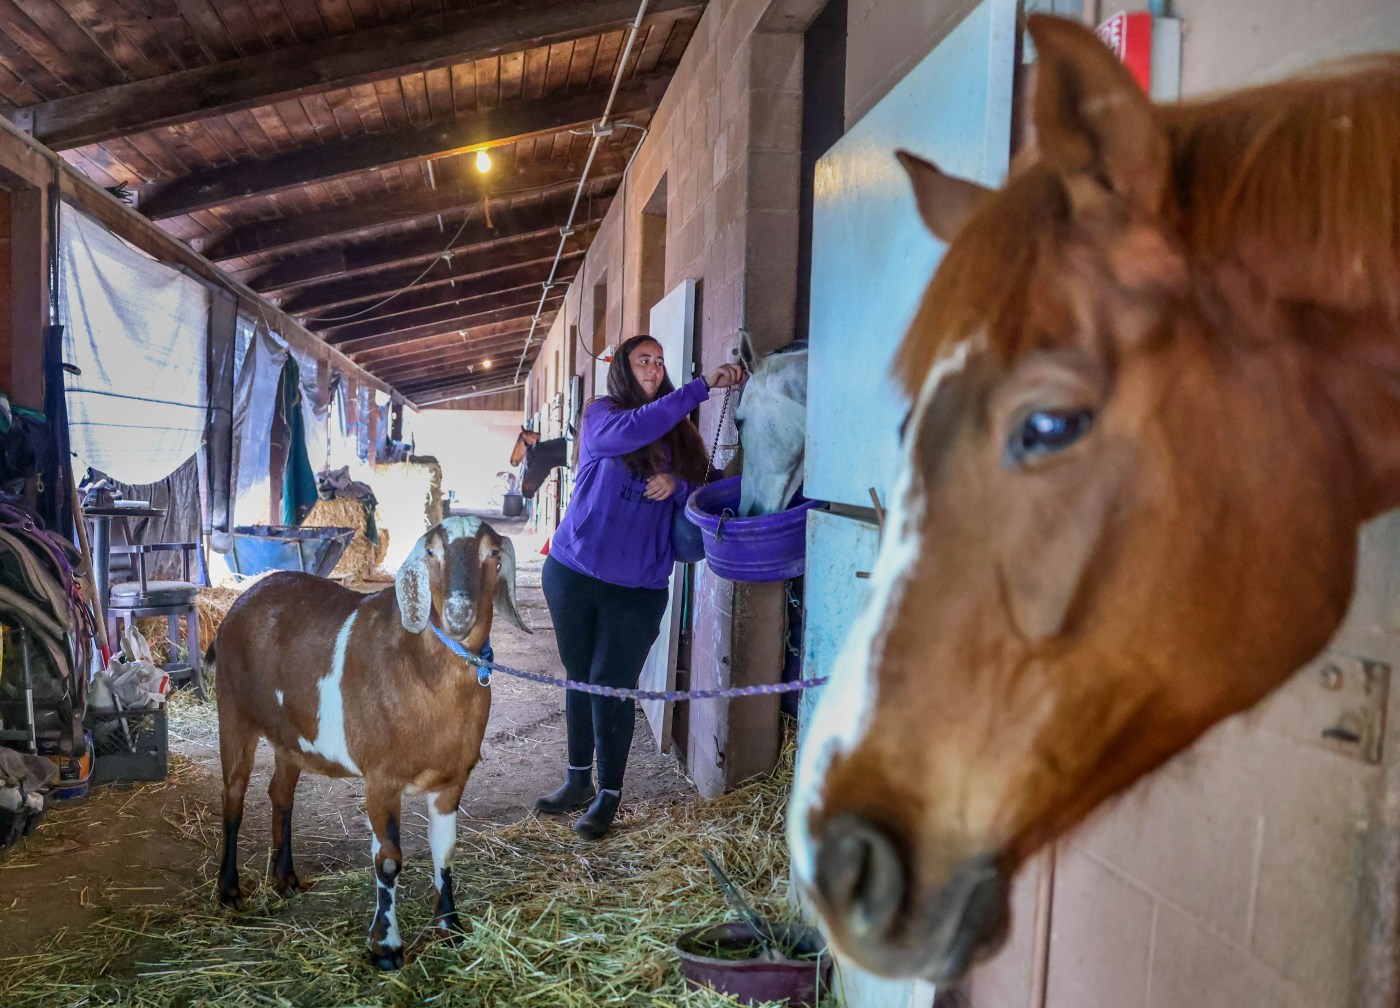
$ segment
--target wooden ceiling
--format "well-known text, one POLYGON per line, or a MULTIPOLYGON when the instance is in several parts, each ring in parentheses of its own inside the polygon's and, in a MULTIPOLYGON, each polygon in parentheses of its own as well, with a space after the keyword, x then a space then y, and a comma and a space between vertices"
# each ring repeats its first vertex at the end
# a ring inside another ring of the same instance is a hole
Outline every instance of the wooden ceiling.
MULTIPOLYGON (((592 141, 590 126, 602 116, 639 0, 0 0, 0 110, 104 187, 125 186, 139 210, 294 316, 416 404, 510 388, 535 311, 543 306, 534 346, 546 332, 565 286, 544 290, 592 141), (484 175, 475 168, 476 151, 486 147, 494 164, 484 175)), ((612 119, 645 128, 704 10, 705 0, 651 0, 625 67, 612 119)), ((572 278, 643 131, 619 127, 600 142, 555 279, 572 278)))

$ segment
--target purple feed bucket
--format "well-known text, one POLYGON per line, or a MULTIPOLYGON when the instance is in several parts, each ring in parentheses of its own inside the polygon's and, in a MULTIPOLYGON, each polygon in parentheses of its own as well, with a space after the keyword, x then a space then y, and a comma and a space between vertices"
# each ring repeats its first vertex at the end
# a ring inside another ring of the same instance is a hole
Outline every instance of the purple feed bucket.
POLYGON ((724 512, 736 513, 740 500, 740 477, 731 477, 708 484, 693 493, 686 504, 685 516, 702 530, 706 560, 710 570, 722 577, 739 582, 767 582, 784 580, 801 575, 805 569, 805 535, 806 513, 825 504, 799 496, 795 505, 781 512, 745 518, 724 518, 724 512))
POLYGON ((687 988, 710 988, 735 997, 743 1004, 769 1004, 774 1002, 794 1008, 811 1008, 826 1003, 825 993, 830 984, 832 961, 820 932, 801 924, 766 922, 771 934, 801 958, 794 959, 779 955, 776 959, 727 957, 714 954, 729 949, 737 951, 753 945, 757 940, 755 932, 747 922, 731 921, 690 930, 679 936, 675 946, 687 988))

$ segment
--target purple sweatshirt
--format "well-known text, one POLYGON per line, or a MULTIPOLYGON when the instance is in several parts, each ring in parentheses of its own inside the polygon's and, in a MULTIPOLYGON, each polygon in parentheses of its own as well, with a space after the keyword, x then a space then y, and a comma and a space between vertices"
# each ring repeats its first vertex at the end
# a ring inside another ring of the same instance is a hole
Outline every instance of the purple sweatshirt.
POLYGON ((550 555, 577 572, 624 587, 667 588, 674 561, 670 533, 674 510, 684 505, 695 485, 678 477, 676 492, 664 502, 643 497, 647 478, 632 473, 622 456, 641 448, 661 437, 708 399, 709 389, 703 378, 697 378, 676 390, 636 409, 617 408, 607 397, 596 400, 584 412, 581 425, 579 463, 571 500, 550 545, 550 555))

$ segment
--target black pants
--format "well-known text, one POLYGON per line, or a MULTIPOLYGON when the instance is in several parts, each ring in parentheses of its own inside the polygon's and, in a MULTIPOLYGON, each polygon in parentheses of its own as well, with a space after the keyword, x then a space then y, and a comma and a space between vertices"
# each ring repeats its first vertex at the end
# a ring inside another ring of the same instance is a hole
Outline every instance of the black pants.
MULTIPOLYGON (((668 589, 627 588, 582 575, 551 557, 545 560, 541 584, 552 618, 559 653, 568 679, 615 687, 636 688, 646 657, 656 639, 668 598, 668 589)), ((568 764, 574 767, 592 766, 596 749, 599 789, 621 790, 634 727, 636 702, 567 690, 566 701, 568 764)))

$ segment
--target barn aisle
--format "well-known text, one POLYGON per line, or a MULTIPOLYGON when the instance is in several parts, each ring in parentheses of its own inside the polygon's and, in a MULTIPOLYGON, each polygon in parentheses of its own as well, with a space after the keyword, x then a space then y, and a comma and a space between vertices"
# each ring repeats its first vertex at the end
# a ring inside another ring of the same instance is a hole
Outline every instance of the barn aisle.
MULTIPOLYGON (((102 1003, 132 1004, 138 976, 144 1004, 191 1004, 211 975, 261 997, 257 965, 267 957, 335 955, 336 995, 287 997, 284 976, 268 998, 296 1004, 372 1004, 395 985, 362 962, 363 937, 373 901, 361 782, 303 776, 293 824, 298 871, 314 887, 294 901, 284 902, 258 887, 243 918, 221 914, 211 895, 220 839, 217 729, 214 707, 180 694, 171 705, 171 774, 158 784, 94 786, 88 798, 53 806, 38 833, 0 855, 0 933, 6 958, 0 958, 0 1004, 82 1004, 99 989, 102 1003), (171 960, 199 959, 188 985, 151 977, 184 968, 171 960), (206 939, 222 943, 217 954, 204 947, 206 939)), ((497 676, 483 759, 463 796, 457 868, 459 900, 472 901, 473 878, 506 886, 511 898, 491 902, 490 914, 508 914, 520 898, 534 899, 573 873, 586 894, 598 886, 650 875, 655 889, 639 903, 665 902, 672 887, 691 892, 674 911, 686 921, 712 918, 722 907, 699 857, 695 839, 710 827, 677 823, 717 814, 721 833, 752 849, 729 856, 756 895, 781 901, 785 875, 781 846, 782 780, 763 785, 773 792, 757 803, 746 791, 703 807, 672 759, 658 755, 639 716, 623 818, 615 839, 587 847, 561 821, 537 820, 529 813, 534 796, 556 785, 563 752, 562 699, 553 687, 497 676), (656 874, 670 871, 689 873, 682 882, 656 874), (669 855, 657 856, 656 843, 673 845, 669 855), (510 863, 528 847, 527 863, 510 863)), ((562 676, 539 583, 542 539, 524 534, 520 521, 488 519, 517 542, 519 599, 533 636, 498 622, 493 642, 499 661, 562 676)), ((460 969, 457 954, 423 936, 431 874, 422 801, 404 802, 406 851, 401 922, 410 951, 404 978, 418 970, 424 983, 440 969, 460 969)), ((261 880, 267 868, 269 821, 266 793, 272 755, 264 743, 249 793, 242 847, 245 890, 261 880)), ((648 990, 662 981, 664 949, 650 948, 648 990)), ((571 901, 574 911, 587 913, 588 896, 571 901)))

